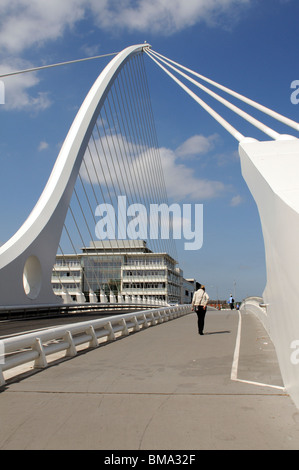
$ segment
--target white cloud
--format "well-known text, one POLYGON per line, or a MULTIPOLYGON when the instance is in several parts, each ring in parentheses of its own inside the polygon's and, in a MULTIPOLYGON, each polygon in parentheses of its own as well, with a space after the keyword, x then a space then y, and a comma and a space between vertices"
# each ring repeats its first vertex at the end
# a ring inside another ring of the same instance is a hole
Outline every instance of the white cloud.
MULTIPOLYGON (((43 0, 1 0, 0 7, 0 55, 1 59, 0 74, 26 69, 40 64, 32 64, 20 57, 29 47, 42 45, 46 42, 56 40, 63 35, 66 29, 73 26, 76 22, 84 17, 86 2, 78 0, 51 0, 51 2, 43 0), (14 55, 14 59, 6 59, 14 55)), ((18 110, 39 111, 48 108, 51 104, 47 92, 38 92, 34 96, 31 89, 39 83, 36 73, 27 73, 2 79, 5 85, 5 106, 1 109, 12 110, 18 110)))
MULTIPOLYGON (((33 47, 38 47, 53 42, 62 37, 67 31, 72 29, 88 15, 93 18, 95 27, 110 32, 128 30, 146 33, 149 30, 158 34, 171 34, 201 22, 213 23, 220 17, 226 25, 229 18, 234 17, 242 6, 249 5, 252 0, 150 0, 87 0, 0 0, 0 54, 2 69, 18 70, 19 68, 10 69, 11 63, 7 62, 7 56, 13 55, 20 58, 25 51, 33 47)), ((39 110, 47 108, 50 103, 46 93, 40 93, 33 97, 29 94, 29 89, 38 83, 37 75, 31 74, 21 79, 15 78, 7 81, 7 91, 10 95, 5 109, 32 109, 39 110)))
POLYGON ((49 145, 47 142, 43 141, 41 141, 38 147, 38 150, 41 151, 48 149, 49 145))
POLYGON ((234 196, 231 200, 230 206, 231 205, 233 207, 240 205, 243 201, 242 197, 239 195, 234 196))
MULTIPOLYGON (((26 74, 15 75, 1 79, 4 84, 5 90, 5 104, 3 105, 3 109, 11 110, 18 109, 18 110, 23 109, 39 111, 48 108, 51 103, 47 93, 43 92, 40 92, 33 96, 28 92, 40 82, 35 73, 26 74)), ((0 75, 9 73, 18 70, 23 70, 31 67, 31 64, 24 60, 20 59, 11 59, 5 63, 0 64, 0 75)))
POLYGON ((97 27, 115 31, 115 27, 137 31, 144 31, 149 30, 162 34, 172 34, 201 22, 213 23, 222 17, 224 24, 231 18, 236 16, 239 8, 250 4, 250 0, 150 0, 92 0, 1 0, 0 9, 0 50, 18 54, 30 46, 43 44, 47 41, 53 41, 62 36, 68 28, 73 28, 79 21, 83 20, 88 13, 92 13, 97 27))
POLYGON ((137 31, 146 31, 149 27, 153 33, 172 34, 183 29, 204 21, 208 23, 214 23, 221 18, 223 22, 237 15, 238 7, 249 4, 251 0, 170 0, 140 0, 137 2, 133 0, 117 0, 103 1, 91 0, 91 4, 94 12, 97 13, 97 20, 99 25, 107 29, 113 27, 126 28, 137 31))
POLYGON ((181 145, 175 150, 176 156, 183 158, 187 158, 197 156, 202 154, 206 154, 208 152, 213 149, 215 140, 217 139, 217 134, 207 137, 200 135, 196 135, 189 138, 181 145))
POLYGON ((229 188, 221 182, 217 181, 199 178, 196 176, 194 170, 179 162, 175 152, 169 149, 161 148, 160 151, 165 181, 169 198, 177 201, 192 200, 204 200, 219 197, 225 193, 229 188))
MULTIPOLYGON (((134 188, 134 175, 138 175, 139 183, 142 189, 143 194, 152 194, 154 189, 150 187, 155 179, 155 174, 151 179, 147 177, 148 172, 153 170, 149 166, 148 162, 150 157, 156 152, 151 149, 144 149, 141 153, 139 148, 126 140, 123 136, 118 136, 120 141, 132 151, 126 160, 111 154, 108 148, 113 148, 112 136, 107 138, 103 144, 97 141, 97 150, 90 148, 91 152, 86 152, 84 161, 80 170, 81 177, 85 180, 118 188, 121 193, 126 194, 126 186, 130 185, 134 188), (133 181, 131 181, 124 175, 133 176, 133 181)), ((220 181, 210 180, 197 177, 193 169, 182 163, 173 150, 165 148, 159 148, 160 153, 167 194, 170 199, 176 202, 193 201, 200 201, 209 199, 219 197, 226 193, 229 188, 220 181)), ((113 139, 117 139, 116 135, 113 139)))
POLYGON ((86 6, 89 2, 78 0, 53 0, 49 1, 45 0, 1 0, 0 13, 0 38, 1 50, 8 51, 16 54, 35 44, 38 45, 50 40, 55 40, 63 35, 67 27, 71 27, 78 21, 84 18, 86 6))

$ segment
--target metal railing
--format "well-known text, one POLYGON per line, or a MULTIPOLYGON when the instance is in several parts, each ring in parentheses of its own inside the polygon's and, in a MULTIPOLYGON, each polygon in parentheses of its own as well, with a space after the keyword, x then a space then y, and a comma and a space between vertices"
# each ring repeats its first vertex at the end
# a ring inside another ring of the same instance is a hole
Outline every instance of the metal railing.
POLYGON ((95 348, 105 341, 112 341, 121 336, 127 336, 132 332, 136 332, 147 327, 162 323, 187 314, 191 313, 191 305, 179 305, 181 306, 165 307, 159 308, 120 315, 110 316, 105 318, 69 324, 59 327, 51 328, 5 339, 1 341, 3 357, 0 356, 0 386, 5 385, 6 381, 3 372, 31 363, 33 363, 33 369, 42 369, 48 367, 49 363, 47 358, 52 355, 59 353, 63 353, 61 357, 70 357, 75 356, 78 352, 78 345, 82 349, 95 348))

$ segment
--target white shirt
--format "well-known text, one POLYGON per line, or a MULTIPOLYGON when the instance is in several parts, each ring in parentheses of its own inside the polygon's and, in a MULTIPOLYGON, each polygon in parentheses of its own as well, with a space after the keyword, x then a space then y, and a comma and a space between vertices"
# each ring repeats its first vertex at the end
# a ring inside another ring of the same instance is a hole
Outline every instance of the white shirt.
POLYGON ((198 289, 194 294, 192 301, 192 306, 195 305, 199 305, 206 306, 208 302, 209 298, 208 294, 202 289, 198 289))

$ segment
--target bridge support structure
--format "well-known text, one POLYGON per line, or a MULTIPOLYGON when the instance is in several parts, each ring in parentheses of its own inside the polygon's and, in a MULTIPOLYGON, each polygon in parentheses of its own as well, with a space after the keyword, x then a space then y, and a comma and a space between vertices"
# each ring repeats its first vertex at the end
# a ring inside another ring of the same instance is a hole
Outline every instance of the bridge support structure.
POLYGON ((50 304, 49 305, 62 303, 62 299, 54 294, 51 283, 52 271, 65 219, 74 187, 86 149, 90 137, 102 105, 110 88, 124 64, 133 56, 140 53, 147 44, 128 47, 111 60, 99 76, 90 90, 80 108, 67 135, 45 188, 32 212, 19 230, 0 249, 0 297, 2 305, 9 306, 50 304))
POLYGON ((261 223, 265 249, 267 281, 263 296, 263 303, 260 309, 260 318, 268 332, 275 346, 279 363, 285 386, 299 408, 299 318, 298 311, 299 289, 299 244, 298 240, 299 228, 299 139, 286 136, 282 139, 277 141, 260 142, 248 139, 239 144, 242 174, 250 190, 257 205, 261 223), (297 357, 294 348, 298 350, 297 357))

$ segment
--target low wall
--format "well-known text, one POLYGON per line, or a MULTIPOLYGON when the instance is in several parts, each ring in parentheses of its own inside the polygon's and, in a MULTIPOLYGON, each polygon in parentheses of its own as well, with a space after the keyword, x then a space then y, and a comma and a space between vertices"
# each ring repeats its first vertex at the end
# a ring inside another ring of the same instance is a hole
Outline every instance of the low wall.
POLYGON ((253 313, 260 321, 264 327, 267 332, 269 332, 269 318, 267 312, 267 307, 264 303, 262 298, 258 297, 247 297, 242 303, 240 307, 240 311, 243 313, 253 313))

